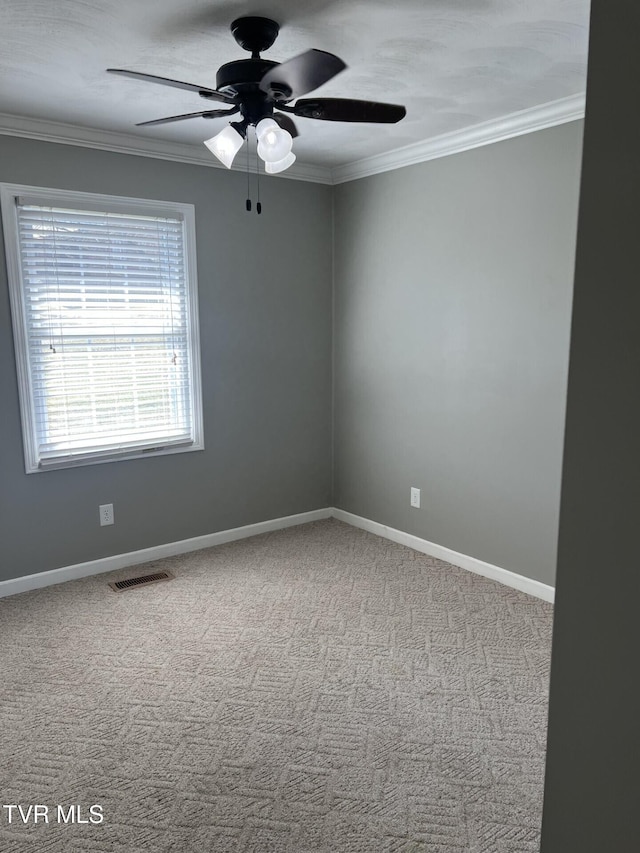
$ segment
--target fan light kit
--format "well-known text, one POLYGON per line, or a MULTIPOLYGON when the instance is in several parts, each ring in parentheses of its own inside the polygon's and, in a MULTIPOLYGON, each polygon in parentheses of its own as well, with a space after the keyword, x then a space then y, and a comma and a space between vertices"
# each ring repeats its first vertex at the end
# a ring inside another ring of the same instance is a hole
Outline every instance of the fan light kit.
POLYGON ((407 114, 404 106, 360 100, 336 98, 300 98, 325 83, 347 67, 339 57, 324 51, 311 49, 283 63, 262 59, 260 54, 272 46, 279 33, 279 25, 271 19, 260 17, 240 17, 231 24, 231 31, 238 45, 251 53, 251 58, 230 62, 217 69, 216 89, 125 69, 106 69, 112 73, 198 93, 203 99, 225 104, 228 109, 215 109, 141 122, 136 126, 149 126, 195 118, 216 119, 240 113, 241 120, 232 122, 204 144, 227 168, 231 168, 235 157, 247 138, 248 127, 253 126, 256 132, 258 156, 263 160, 267 174, 276 174, 289 168, 296 160, 291 148, 299 132, 291 116, 329 121, 380 123, 397 123, 407 114))

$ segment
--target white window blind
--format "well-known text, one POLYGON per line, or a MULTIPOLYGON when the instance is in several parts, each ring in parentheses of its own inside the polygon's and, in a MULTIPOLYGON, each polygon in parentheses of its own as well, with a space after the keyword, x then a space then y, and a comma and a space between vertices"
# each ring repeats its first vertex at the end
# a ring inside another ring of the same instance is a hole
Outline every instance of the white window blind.
POLYGON ((183 216, 92 210, 89 204, 62 206, 46 205, 25 197, 15 198, 21 284, 21 299, 28 370, 31 461, 38 469, 201 445, 198 433, 199 387, 194 387, 194 346, 183 216))

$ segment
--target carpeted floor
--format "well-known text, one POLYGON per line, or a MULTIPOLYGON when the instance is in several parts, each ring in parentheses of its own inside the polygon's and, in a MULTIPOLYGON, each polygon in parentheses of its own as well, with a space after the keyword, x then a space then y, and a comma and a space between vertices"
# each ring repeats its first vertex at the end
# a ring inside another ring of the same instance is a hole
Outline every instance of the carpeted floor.
POLYGON ((49 823, 24 823, 16 809, 0 812, 0 850, 7 853, 340 853, 533 853, 539 849, 552 610, 549 604, 331 519, 137 567, 30 592, 0 601, 0 795, 2 804, 48 805, 49 823), (106 581, 144 573, 150 566, 168 568, 177 579, 116 595, 106 581), (89 806, 102 806, 103 823, 58 824, 56 806, 80 805, 80 819, 89 820, 89 806))

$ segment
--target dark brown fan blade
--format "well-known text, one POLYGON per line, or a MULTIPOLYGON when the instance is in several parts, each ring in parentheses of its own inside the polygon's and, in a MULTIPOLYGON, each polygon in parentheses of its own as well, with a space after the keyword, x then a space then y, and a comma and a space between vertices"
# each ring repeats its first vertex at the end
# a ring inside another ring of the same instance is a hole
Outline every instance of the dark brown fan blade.
POLYGON ((273 118, 281 128, 289 132, 292 138, 299 136, 299 132, 293 120, 289 116, 282 113, 273 112, 273 118))
POLYGON ((350 99, 322 98, 320 99, 308 99, 298 100, 292 108, 293 115, 329 121, 384 123, 396 123, 406 116, 406 108, 403 106, 384 103, 350 99))
POLYGON ((300 96, 317 88, 346 68, 345 63, 335 55, 319 50, 311 49, 277 66, 266 73, 260 82, 260 89, 279 101, 287 101, 300 96))
POLYGON ((214 110, 185 114, 137 123, 136 126, 148 126, 174 122, 192 118, 201 117, 207 119, 220 118, 228 115, 232 115, 238 112, 240 108, 225 110, 214 110))
POLYGON ((117 74, 135 79, 159 84, 195 92, 210 100, 214 100, 226 103, 234 103, 234 100, 210 88, 162 77, 129 70, 108 68, 106 72, 117 74))

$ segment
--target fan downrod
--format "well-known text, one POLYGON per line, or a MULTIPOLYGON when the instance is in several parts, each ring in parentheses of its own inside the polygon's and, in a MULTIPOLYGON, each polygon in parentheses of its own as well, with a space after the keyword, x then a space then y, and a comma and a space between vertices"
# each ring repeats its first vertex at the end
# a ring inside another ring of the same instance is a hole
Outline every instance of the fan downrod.
POLYGON ((240 47, 252 53, 252 58, 259 58, 259 54, 272 46, 279 33, 279 24, 268 18, 253 16, 239 18, 233 21, 230 28, 235 39, 240 47))

